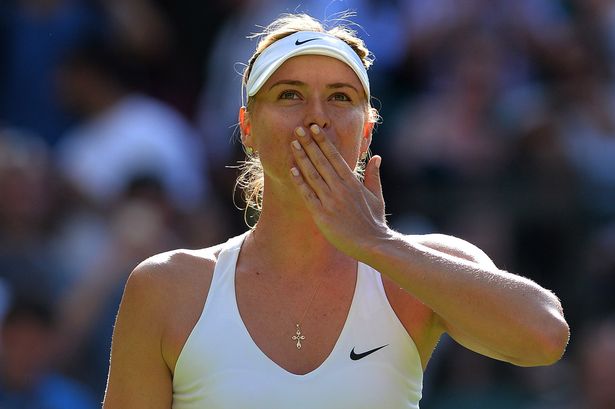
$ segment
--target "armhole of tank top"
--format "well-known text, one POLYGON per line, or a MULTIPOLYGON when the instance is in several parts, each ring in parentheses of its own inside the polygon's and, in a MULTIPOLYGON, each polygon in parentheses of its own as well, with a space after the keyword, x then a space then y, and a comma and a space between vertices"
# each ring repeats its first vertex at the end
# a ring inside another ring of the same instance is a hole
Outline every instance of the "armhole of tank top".
POLYGON ((382 298, 382 301, 386 304, 387 314, 389 318, 399 330, 403 332, 407 338, 412 350, 416 353, 422 372, 423 366, 422 359, 420 353, 416 344, 412 336, 405 327, 390 302, 388 298, 381 273, 367 265, 365 265, 366 270, 370 270, 374 274, 379 293, 382 298))
POLYGON ((177 375, 177 371, 187 348, 190 342, 195 335, 194 334, 196 330, 205 318, 206 313, 211 302, 211 298, 209 297, 215 284, 219 281, 220 268, 218 268, 222 259, 226 257, 229 251, 233 250, 237 245, 237 240, 240 238, 239 244, 240 246, 244 235, 239 235, 241 236, 234 237, 228 240, 222 248, 219 253, 213 270, 210 284, 206 295, 205 296, 205 301, 201 310, 199 316, 182 346, 173 370, 173 379, 177 375))

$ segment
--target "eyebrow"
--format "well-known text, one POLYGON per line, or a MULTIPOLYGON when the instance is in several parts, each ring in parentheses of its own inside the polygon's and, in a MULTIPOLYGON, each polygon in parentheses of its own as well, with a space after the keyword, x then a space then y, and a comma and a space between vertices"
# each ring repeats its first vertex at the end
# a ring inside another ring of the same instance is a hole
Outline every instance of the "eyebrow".
MULTIPOLYGON (((270 90, 277 86, 282 85, 288 85, 299 86, 299 87, 308 85, 306 83, 301 81, 295 80, 280 80, 271 85, 269 89, 270 90)), ((354 86, 348 83, 338 82, 337 83, 327 84, 326 88, 331 89, 336 89, 343 88, 347 87, 352 89, 359 94, 359 90, 354 86)))
POLYGON ((271 85, 269 89, 270 90, 277 86, 282 85, 304 86, 307 84, 303 82, 295 80, 280 80, 282 81, 278 81, 271 85))
POLYGON ((327 88, 334 89, 343 88, 347 87, 353 89, 356 93, 360 93, 358 89, 354 86, 348 83, 332 83, 334 84, 329 84, 328 83, 327 88))

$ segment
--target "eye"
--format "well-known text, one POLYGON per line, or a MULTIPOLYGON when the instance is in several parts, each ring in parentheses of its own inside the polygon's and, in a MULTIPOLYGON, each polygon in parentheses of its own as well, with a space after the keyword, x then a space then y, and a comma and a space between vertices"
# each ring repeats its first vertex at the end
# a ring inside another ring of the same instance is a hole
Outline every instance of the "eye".
POLYGON ((285 90, 279 95, 279 99, 290 100, 300 99, 299 95, 296 91, 292 90, 285 90))
POLYGON ((335 93, 329 98, 334 101, 350 102, 352 101, 350 97, 347 94, 343 93, 335 93))

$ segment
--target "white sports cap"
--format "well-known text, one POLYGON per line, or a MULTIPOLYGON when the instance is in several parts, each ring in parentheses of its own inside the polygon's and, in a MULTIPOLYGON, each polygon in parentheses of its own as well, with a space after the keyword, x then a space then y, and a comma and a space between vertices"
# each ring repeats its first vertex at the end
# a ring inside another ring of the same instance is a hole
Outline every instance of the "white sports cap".
POLYGON ((258 56, 253 65, 245 87, 248 97, 256 94, 274 72, 289 58, 300 55, 323 55, 338 59, 353 69, 362 84, 368 100, 370 100, 370 86, 367 71, 360 58, 350 46, 339 38, 323 32, 300 31, 276 41, 269 46, 258 56))

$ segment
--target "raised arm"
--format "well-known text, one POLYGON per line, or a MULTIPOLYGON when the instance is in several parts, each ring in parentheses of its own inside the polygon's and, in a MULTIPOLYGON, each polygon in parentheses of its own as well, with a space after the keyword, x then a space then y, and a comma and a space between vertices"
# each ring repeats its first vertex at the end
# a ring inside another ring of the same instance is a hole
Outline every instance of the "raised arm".
POLYGON ((370 265, 391 279, 433 311, 437 315, 438 325, 433 326, 432 331, 446 331, 460 343, 477 352, 522 366, 547 365, 560 359, 567 344, 569 332, 559 300, 550 292, 529 279, 498 269, 482 251, 462 240, 443 235, 423 237, 407 236, 395 232, 386 225, 382 192, 379 174, 380 157, 374 156, 367 165, 363 184, 358 180, 324 131, 313 125, 309 132, 296 132, 301 149, 293 149, 297 168, 291 169, 296 185, 322 234, 339 250, 358 260, 370 265))
POLYGON ((158 268, 150 263, 144 262, 134 270, 128 279, 120 306, 113 335, 110 368, 103 409, 170 409, 172 400, 172 382, 171 373, 163 358, 161 350, 161 343, 163 328, 165 295, 158 268))
POLYGON ((555 295, 529 279, 498 269, 480 249, 462 240, 444 235, 406 236, 391 231, 391 235, 365 253, 366 262, 385 274, 432 309, 437 317, 438 323, 433 330, 446 332, 459 343, 478 353, 521 366, 549 365, 560 359, 568 342, 569 330, 559 301, 555 295))

